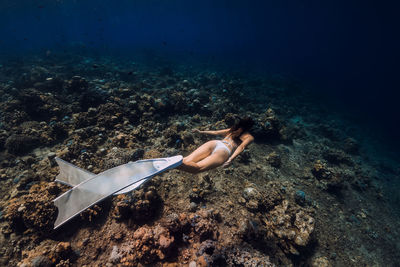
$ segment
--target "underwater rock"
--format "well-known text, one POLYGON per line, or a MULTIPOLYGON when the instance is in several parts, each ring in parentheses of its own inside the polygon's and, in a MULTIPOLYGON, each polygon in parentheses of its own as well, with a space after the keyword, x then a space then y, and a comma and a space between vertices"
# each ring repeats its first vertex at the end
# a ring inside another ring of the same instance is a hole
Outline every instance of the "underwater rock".
POLYGON ((31 136, 19 134, 13 134, 7 138, 5 143, 5 147, 9 153, 18 155, 23 154, 28 152, 39 144, 39 139, 31 136))
POLYGON ((161 203, 161 199, 157 192, 156 188, 153 185, 148 187, 134 192, 134 198, 137 200, 134 205, 131 206, 132 214, 132 218, 138 221, 148 220, 156 215, 159 210, 161 203))
POLYGON ((206 196, 210 194, 212 190, 213 186, 213 184, 211 178, 208 174, 200 174, 197 183, 193 186, 192 190, 189 195, 190 201, 195 203, 199 203, 203 201, 205 201, 206 196))
POLYGON ((48 192, 54 192, 52 189, 48 190, 48 184, 34 184, 29 191, 29 194, 16 198, 12 198, 9 202, 6 211, 5 217, 14 231, 21 232, 27 229, 34 229, 39 233, 45 235, 49 234, 53 228, 53 225, 56 219, 57 214, 57 210, 52 201, 55 196, 48 192))
POLYGON ((26 170, 24 171, 18 175, 13 179, 13 183, 17 184, 17 189, 20 191, 25 190, 29 190, 29 186, 36 182, 37 182, 38 178, 36 174, 31 170, 26 170))
POLYGON ((173 112, 184 112, 189 110, 189 106, 188 103, 190 103, 186 97, 184 92, 175 90, 171 92, 171 93, 168 97, 168 102, 167 106, 171 107, 173 112))
POLYGON ((131 213, 131 207, 130 198, 126 199, 125 196, 120 195, 122 196, 117 196, 117 197, 119 201, 118 202, 114 204, 114 208, 112 214, 113 218, 117 219, 118 220, 123 220, 129 218, 131 213))
POLYGON ((208 239, 213 239, 213 240, 217 239, 217 235, 218 233, 216 230, 216 226, 211 223, 209 219, 205 217, 200 217, 195 215, 190 217, 191 224, 193 228, 194 232, 199 239, 199 242, 201 242, 208 239))
POLYGON ((270 108, 267 111, 260 115, 256 121, 255 125, 253 127, 252 132, 255 138, 261 141, 283 140, 283 135, 282 137, 281 131, 283 128, 283 126, 280 120, 276 116, 274 111, 270 108))
POLYGON ((298 231, 295 238, 295 244, 301 247, 306 247, 310 240, 310 236, 314 230, 314 222, 315 224, 314 218, 307 214, 303 211, 299 211, 295 216, 294 226, 296 227, 298 231))
POLYGON ((73 114, 72 121, 72 122, 74 129, 78 129, 87 127, 92 125, 95 124, 97 118, 96 117, 88 116, 88 113, 86 112, 79 112, 81 113, 77 113, 73 114))
POLYGON ((7 127, 8 128, 12 128, 21 123, 25 121, 27 121, 31 119, 30 117, 25 111, 21 110, 16 110, 14 111, 5 113, 3 118, 3 122, 7 127))
POLYGON ((312 170, 311 170, 313 175, 317 178, 320 179, 328 179, 332 174, 331 170, 329 170, 325 164, 319 160, 317 160, 313 166, 312 170))
POLYGON ((339 191, 340 190, 345 187, 344 182, 344 180, 342 175, 338 173, 334 173, 330 178, 330 179, 326 181, 326 183, 328 191, 335 192, 339 191))
POLYGON ((323 156, 327 161, 333 164, 345 164, 349 166, 353 166, 354 164, 350 157, 340 150, 336 150, 331 149, 324 151, 323 156))
POLYGON ((187 92, 187 93, 192 100, 192 104, 188 106, 190 107, 190 109, 194 111, 197 109, 201 112, 202 112, 203 108, 203 106, 209 103, 210 96, 208 92, 203 90, 196 89, 192 89, 187 92))
POLYGON ((202 256, 204 254, 212 255, 214 252, 216 248, 216 242, 212 240, 206 240, 201 243, 197 252, 196 253, 197 256, 202 256))
POLYGON ((201 209, 195 213, 190 213, 172 214, 168 216, 162 221, 162 225, 167 228, 176 238, 180 238, 186 244, 190 238, 191 243, 201 243, 207 240, 217 240, 219 234, 216 220, 219 216, 218 213, 212 210, 207 210, 201 209))
POLYGON ((183 145, 185 148, 190 147, 190 146, 195 144, 194 139, 194 138, 193 134, 185 131, 183 134, 182 138, 183 144, 183 145))
POLYGON ((99 127, 103 127, 107 129, 113 129, 113 128, 117 123, 121 123, 122 119, 121 115, 128 111, 126 111, 119 105, 115 103, 106 103, 98 106, 97 111, 98 111, 97 122, 97 126, 99 127))
POLYGON ((136 161, 138 156, 139 156, 144 153, 140 151, 136 152, 137 150, 133 153, 130 150, 121 148, 113 147, 110 151, 104 158, 101 165, 104 170, 108 169, 124 164, 128 163, 130 161, 136 161))
POLYGON ((25 121, 18 126, 17 130, 18 134, 28 136, 31 138, 39 140, 36 142, 41 145, 52 145, 57 139, 65 137, 66 133, 66 130, 62 123, 56 123, 52 121, 48 124, 45 122, 29 121, 25 121))
POLYGON ((118 131, 114 133, 117 135, 111 139, 111 141, 112 145, 117 147, 126 148, 128 143, 128 139, 129 139, 127 135, 123 133, 119 133, 118 131))
MULTIPOLYGON (((168 147, 175 148, 181 147, 181 146, 183 143, 183 138, 180 134, 183 129, 179 123, 176 123, 167 128, 163 131, 163 136, 166 140, 166 143, 168 147)), ((188 133, 186 137, 186 142, 190 142, 191 137, 190 137, 188 133)))
POLYGON ((312 234, 314 231, 315 220, 306 212, 290 204, 288 200, 283 200, 281 204, 277 205, 275 208, 265 215, 264 222, 266 227, 268 239, 272 239, 276 241, 284 252, 285 254, 294 255, 300 255, 300 251, 309 245, 312 238, 312 234))
POLYGON ((53 141, 58 141, 67 137, 68 135, 68 126, 61 122, 56 122, 52 124, 51 125, 49 129, 49 137, 51 137, 53 141))
POLYGON ((138 125, 140 126, 135 127, 132 132, 131 134, 133 135, 136 140, 141 141, 145 141, 152 136, 150 133, 152 130, 142 125, 138 125))
POLYGON ((47 158, 49 162, 51 167, 57 166, 57 164, 55 160, 56 154, 55 152, 49 152, 51 153, 47 154, 47 158))
POLYGON ((286 137, 284 138, 288 140, 297 139, 303 139, 307 137, 307 133, 302 125, 293 124, 289 124, 283 129, 282 129, 281 133, 286 137))
POLYGON ((116 263, 120 261, 122 257, 122 256, 119 252, 118 246, 114 245, 112 251, 108 260, 111 263, 116 263))
POLYGON ((72 248, 71 244, 68 242, 60 242, 55 246, 53 247, 49 254, 50 261, 58 264, 55 266, 70 266, 70 261, 71 261, 75 260, 77 256, 72 248))
POLYGON ((245 203, 246 207, 251 211, 257 211, 262 204, 262 195, 255 188, 251 187, 246 187, 243 191, 243 197, 247 200, 245 203))
POLYGON ((302 206, 306 203, 306 195, 304 191, 298 190, 295 193, 295 199, 296 203, 302 206))
POLYGON ((239 237, 244 240, 250 243, 253 242, 264 239, 266 235, 266 231, 264 227, 263 228, 263 223, 257 218, 252 218, 244 220, 240 223, 238 233, 239 237))
POLYGON ((151 264, 157 261, 168 259, 175 245, 175 239, 166 228, 158 224, 152 227, 146 226, 138 228, 131 236, 131 241, 126 242, 116 249, 112 251, 113 255, 109 258, 115 263, 132 266, 139 264, 151 264))
POLYGON ((133 192, 129 194, 120 195, 117 197, 118 201, 114 204, 114 208, 112 212, 113 217, 118 220, 122 220, 130 218, 134 220, 136 224, 151 220, 158 213, 162 203, 162 201, 156 190, 155 186, 150 186, 133 192))
POLYGON ((172 234, 176 235, 185 230, 186 233, 190 226, 187 220, 187 216, 182 214, 180 215, 176 213, 170 213, 162 219, 162 225, 168 229, 172 234))
POLYGON ((193 187, 189 195, 189 198, 191 202, 195 203, 199 203, 205 200, 206 199, 204 199, 207 192, 201 188, 200 188, 196 186, 194 187, 193 187))
POLYGON ((276 265, 272 263, 270 257, 264 254, 257 250, 252 249, 247 247, 239 246, 241 247, 235 247, 226 249, 223 253, 224 257, 224 262, 220 265, 215 266, 255 266, 272 267, 276 267, 276 265))
MULTIPOLYGON (((10 115, 13 113, 18 112, 19 112, 24 109, 23 105, 19 99, 11 99, 6 102, 4 103, 5 102, 0 103, 1 111, 10 115)), ((20 92, 17 91, 18 95, 20 92)), ((8 118, 3 118, 6 119, 8 118)))
POLYGON ((33 86, 36 83, 42 82, 46 80, 46 78, 50 76, 49 70, 41 66, 32 66, 29 70, 25 70, 25 72, 19 74, 18 78, 15 82, 15 86, 18 88, 25 88, 33 86))
POLYGON ((254 212, 261 211, 261 212, 270 210, 280 203, 284 199, 280 192, 279 185, 274 182, 269 182, 261 192, 254 186, 246 187, 243 191, 243 196, 245 200, 245 205, 248 210, 254 212))
POLYGON ((144 149, 138 148, 139 149, 135 149, 132 153, 130 159, 130 161, 135 161, 139 160, 143 157, 145 152, 144 149))
POLYGON ((351 178, 351 186, 358 191, 362 192, 363 191, 367 190, 371 185, 371 178, 364 174, 360 174, 353 177, 346 177, 350 180, 351 178))
POLYGON ((69 80, 67 80, 65 84, 64 83, 65 88, 68 92, 72 92, 81 93, 87 90, 89 86, 88 82, 83 78, 79 76, 74 76, 69 80))
POLYGON ((88 222, 92 222, 101 216, 102 214, 103 209, 101 205, 95 205, 87 209, 80 213, 80 217, 82 221, 88 222))
POLYGON ((311 262, 311 267, 331 267, 333 266, 326 257, 315 257, 317 258, 313 258, 311 262))
POLYGON ((18 100, 20 101, 20 106, 19 110, 25 111, 28 115, 30 117, 34 119, 44 118, 48 118, 49 114, 43 109, 45 103, 43 99, 43 96, 41 92, 35 89, 25 89, 20 92, 18 96, 18 100))
POLYGON ((163 157, 163 156, 159 150, 153 149, 149 149, 151 150, 146 150, 143 156, 143 159, 150 159, 159 158, 163 157))
POLYGON ((71 246, 70 242, 55 242, 47 239, 43 241, 33 250, 29 249, 22 253, 26 256, 17 266, 27 266, 48 267, 52 266, 63 267, 67 267, 72 266, 72 263, 75 262, 78 256, 71 246))
POLYGON ((266 158, 267 162, 273 167, 278 168, 281 166, 281 158, 279 154, 275 152, 272 152, 268 154, 266 158))
POLYGON ((240 153, 238 157, 239 162, 246 164, 250 162, 251 160, 251 154, 249 150, 247 149, 246 149, 240 153))
POLYGON ((109 96, 106 92, 101 90, 95 89, 87 89, 85 90, 79 94, 78 102, 80 107, 84 110, 90 109, 92 107, 96 107, 102 104, 106 103, 106 101, 109 96))
POLYGON ((239 121, 239 115, 231 113, 227 113, 224 118, 225 123, 229 126, 233 126, 235 123, 239 121))
POLYGON ((2 151, 5 147, 5 143, 8 136, 6 132, 7 131, 0 131, 0 151, 2 151))
POLYGON ((47 188, 47 192, 51 195, 56 196, 61 192, 61 188, 60 188, 59 184, 58 184, 55 182, 50 182, 49 184, 48 182, 47 188))
POLYGON ((197 207, 198 207, 197 203, 192 201, 191 203, 190 201, 189 210, 193 212, 196 211, 197 207))
POLYGON ((344 182, 343 175, 335 172, 331 169, 327 167, 325 163, 324 163, 319 160, 317 160, 314 165, 311 171, 312 171, 313 175, 323 183, 325 184, 328 191, 335 192, 343 188, 344 186, 344 182))
POLYGON ((52 264, 49 257, 47 257, 43 255, 39 255, 32 259, 31 263, 32 265, 32 267, 44 267, 51 266, 52 264))
POLYGON ((34 85, 33 85, 35 88, 45 92, 61 92, 63 88, 64 84, 64 80, 58 77, 48 77, 43 81, 34 83, 34 85))
POLYGON ((43 93, 35 89, 27 89, 22 91, 19 97, 23 106, 22 110, 26 112, 32 120, 41 121, 46 121, 51 119, 55 119, 57 116, 61 116, 63 112, 65 112, 66 107, 61 103, 58 98, 51 93, 43 93))

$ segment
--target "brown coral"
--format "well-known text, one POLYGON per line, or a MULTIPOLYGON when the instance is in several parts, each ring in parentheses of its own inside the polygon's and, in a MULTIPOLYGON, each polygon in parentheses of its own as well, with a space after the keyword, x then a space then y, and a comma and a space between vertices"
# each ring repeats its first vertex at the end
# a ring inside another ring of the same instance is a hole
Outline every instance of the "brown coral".
POLYGON ((5 218, 9 221, 11 228, 17 231, 22 231, 27 228, 31 228, 43 234, 48 234, 52 228, 58 211, 51 200, 55 197, 50 194, 53 190, 47 190, 47 184, 38 184, 37 185, 33 185, 28 194, 24 195, 19 198, 14 198, 10 200, 6 210, 5 218))
POLYGON ((306 247, 310 242, 314 228, 315 221, 309 214, 295 206, 290 205, 288 200, 283 200, 281 204, 277 206, 265 216, 263 220, 266 226, 267 234, 268 238, 272 239, 276 239, 283 251, 287 254, 299 255, 299 249, 306 247))
POLYGON ((130 194, 126 194, 118 197, 118 201, 115 205, 112 213, 114 218, 120 220, 131 218, 137 223, 140 223, 144 221, 148 221, 153 218, 159 211, 161 199, 156 190, 154 186, 151 186, 135 191, 130 194))
POLYGON ((39 144, 39 139, 35 137, 27 135, 18 134, 14 134, 9 137, 6 140, 4 145, 8 152, 14 154, 22 154, 27 152, 39 144))
POLYGON ((139 263, 150 264, 156 261, 163 260, 168 256, 175 244, 175 240, 174 238, 167 229, 159 225, 152 228, 145 226, 141 227, 134 232, 132 236, 132 240, 122 245, 119 251, 120 256, 118 257, 123 265, 131 265, 139 263))

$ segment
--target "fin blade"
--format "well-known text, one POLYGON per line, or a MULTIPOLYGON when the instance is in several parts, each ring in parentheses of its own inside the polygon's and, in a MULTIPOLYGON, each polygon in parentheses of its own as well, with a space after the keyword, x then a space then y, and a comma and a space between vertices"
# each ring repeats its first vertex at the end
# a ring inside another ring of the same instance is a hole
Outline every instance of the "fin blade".
POLYGON ((60 172, 58 176, 56 177, 56 181, 73 187, 95 176, 96 175, 72 164, 57 157, 55 159, 60 168, 60 172))

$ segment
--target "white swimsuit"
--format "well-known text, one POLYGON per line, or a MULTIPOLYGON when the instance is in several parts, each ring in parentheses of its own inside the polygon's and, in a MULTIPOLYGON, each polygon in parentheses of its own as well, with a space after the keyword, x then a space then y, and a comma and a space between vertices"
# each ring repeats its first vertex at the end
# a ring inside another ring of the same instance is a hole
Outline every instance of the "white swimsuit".
POLYGON ((216 140, 216 145, 214 149, 211 154, 215 153, 217 150, 221 150, 222 149, 227 151, 230 156, 232 154, 233 148, 232 144, 225 140, 225 137, 224 140, 216 140))

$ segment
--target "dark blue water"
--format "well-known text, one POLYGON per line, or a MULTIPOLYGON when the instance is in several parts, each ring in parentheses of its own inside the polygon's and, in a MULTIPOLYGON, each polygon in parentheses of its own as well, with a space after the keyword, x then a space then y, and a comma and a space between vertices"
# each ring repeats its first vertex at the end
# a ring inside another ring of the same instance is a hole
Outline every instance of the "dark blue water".
POLYGON ((143 1, 122 0, 116 1, 69 1, 65 0, 19 1, 2 0, 0 4, 0 54, 1 58, 20 57, 35 53, 41 55, 76 51, 98 55, 117 55, 128 58, 132 55, 144 53, 151 57, 157 56, 190 63, 205 62, 253 72, 266 72, 286 75, 303 82, 327 98, 338 108, 386 138, 391 145, 398 145, 399 127, 398 111, 399 91, 398 79, 399 65, 398 4, 393 2, 363 1, 174 1, 161 1, 157 0, 143 1))

